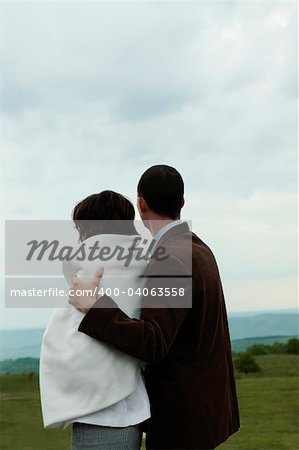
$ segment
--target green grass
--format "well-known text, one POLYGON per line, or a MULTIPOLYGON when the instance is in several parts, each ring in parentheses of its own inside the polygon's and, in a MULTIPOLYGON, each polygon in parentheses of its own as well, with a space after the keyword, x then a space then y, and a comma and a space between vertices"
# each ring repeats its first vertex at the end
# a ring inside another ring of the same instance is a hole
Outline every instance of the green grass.
MULTIPOLYGON (((254 374, 250 374, 250 378, 262 378, 293 377, 299 377, 299 355, 289 355, 285 354, 279 355, 267 354, 269 355, 260 355, 254 357, 260 367, 261 367, 262 371, 254 374)), ((245 379, 249 376, 242 373, 237 373, 237 379, 245 379)))
POLYGON ((282 449, 294 450, 299 449, 298 432, 298 415, 299 411, 298 404, 298 379, 295 377, 285 377, 257 378, 250 377, 237 380, 241 421, 241 430, 230 438, 226 443, 219 447, 223 450, 284 450, 282 449))
MULTIPOLYGON (((262 369, 262 373, 254 375, 238 375, 237 384, 241 415, 241 431, 237 433, 219 448, 223 450, 299 450, 298 436, 299 390, 299 357, 292 355, 263 355, 256 358, 262 369)), ((70 428, 63 430, 43 430, 39 399, 38 378, 36 373, 30 381, 30 375, 25 375, 4 375, 0 376, 1 398, 0 408, 1 424, 1 433, 0 446, 1 450, 69 450, 71 437, 70 428)))
POLYGON ((70 428, 63 430, 43 430, 39 396, 38 377, 35 373, 31 381, 28 374, 25 375, 3 375, 0 377, 1 397, 1 407, 0 411, 1 423, 1 433, 0 446, 1 450, 59 450, 70 449, 70 438, 71 440, 70 428))
POLYGON ((261 373, 246 375, 237 373, 237 385, 241 419, 241 429, 225 443, 218 448, 222 450, 299 450, 298 428, 299 422, 299 357, 295 355, 260 355, 255 358, 262 369, 261 373))
POLYGON ((299 377, 299 355, 268 355, 261 355, 256 357, 256 360, 262 368, 262 376, 267 377, 299 377))

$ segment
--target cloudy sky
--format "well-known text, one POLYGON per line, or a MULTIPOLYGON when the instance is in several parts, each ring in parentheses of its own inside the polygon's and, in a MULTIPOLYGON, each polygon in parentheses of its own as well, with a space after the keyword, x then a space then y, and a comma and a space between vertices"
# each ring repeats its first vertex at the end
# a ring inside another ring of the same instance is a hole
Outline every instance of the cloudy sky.
MULTIPOLYGON (((49 3, 1 3, 1 5, 1 164, 3 175, 2 215, 7 219, 68 219, 75 203, 89 194, 106 189, 116 190, 136 201, 136 184, 143 171, 153 164, 164 163, 175 166, 184 177, 186 188, 186 204, 183 217, 193 221, 193 229, 214 251, 220 268, 229 312, 296 308, 297 214, 297 3, 233 2, 185 3, 49 3)), ((1 327, 45 326, 49 310, 6 310, 1 306, 1 327)))

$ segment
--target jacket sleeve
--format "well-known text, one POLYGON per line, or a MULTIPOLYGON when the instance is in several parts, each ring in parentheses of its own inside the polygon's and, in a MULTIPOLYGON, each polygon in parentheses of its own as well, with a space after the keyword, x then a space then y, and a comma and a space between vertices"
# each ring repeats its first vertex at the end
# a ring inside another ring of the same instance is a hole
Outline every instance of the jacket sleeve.
POLYGON ((163 277, 148 277, 145 285, 149 293, 159 292, 162 296, 150 295, 141 298, 141 312, 140 319, 131 318, 124 313, 111 298, 105 295, 100 297, 84 317, 79 326, 79 331, 95 339, 109 344, 119 350, 147 363, 156 363, 166 356, 192 304, 192 275, 185 270, 180 261, 175 261, 175 264, 180 265, 179 269, 180 276, 171 278, 163 277), (176 292, 184 295, 165 295, 168 287, 171 292, 174 287, 176 292))

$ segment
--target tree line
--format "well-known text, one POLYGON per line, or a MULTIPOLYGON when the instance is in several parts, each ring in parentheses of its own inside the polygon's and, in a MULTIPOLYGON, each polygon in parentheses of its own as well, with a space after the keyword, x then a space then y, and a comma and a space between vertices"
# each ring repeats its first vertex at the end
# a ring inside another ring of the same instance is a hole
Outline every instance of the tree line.
POLYGON ((237 371, 247 374, 250 373, 261 372, 261 368, 257 362, 255 356, 271 354, 286 354, 299 355, 299 338, 291 338, 285 343, 279 343, 277 342, 271 345, 265 344, 255 344, 247 348, 245 352, 238 354, 234 360, 234 364, 237 371))

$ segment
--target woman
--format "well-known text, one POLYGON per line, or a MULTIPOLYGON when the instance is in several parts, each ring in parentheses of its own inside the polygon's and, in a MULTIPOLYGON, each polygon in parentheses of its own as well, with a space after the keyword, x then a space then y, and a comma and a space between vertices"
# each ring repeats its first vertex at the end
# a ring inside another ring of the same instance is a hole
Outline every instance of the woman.
MULTIPOLYGON (((40 362, 40 385, 43 419, 45 428, 64 427, 73 424, 72 445, 73 450, 124 449, 136 450, 140 448, 142 434, 141 423, 150 417, 150 407, 141 372, 143 363, 103 343, 98 342, 77 331, 83 315, 69 304, 63 308, 58 308, 54 311, 43 337, 40 362)), ((124 253, 128 253, 139 236, 134 225, 135 212, 132 203, 121 195, 111 191, 105 191, 89 196, 76 206, 73 213, 73 219, 80 236, 80 242, 85 244, 85 249, 97 249, 91 257, 87 253, 85 259, 79 251, 77 258, 63 263, 63 271, 68 284, 72 284, 73 275, 90 280, 99 266, 105 268, 100 289, 110 289, 119 307, 131 317, 139 318, 139 296, 133 293, 140 287, 140 276, 145 270, 146 262, 132 255, 129 262, 113 250, 122 249, 124 253), (109 248, 112 257, 106 256, 109 248), (108 250, 101 253, 104 247, 108 250)))

